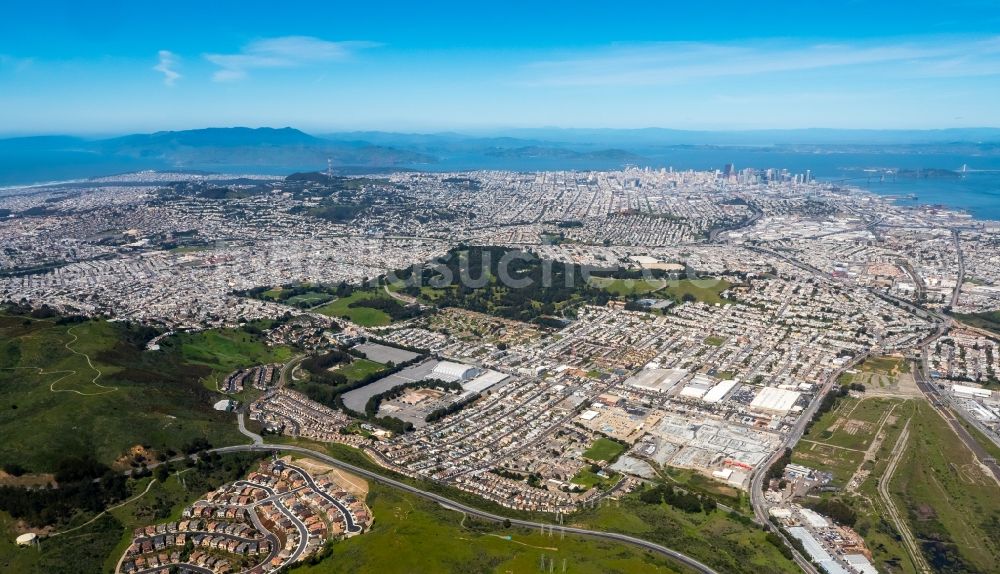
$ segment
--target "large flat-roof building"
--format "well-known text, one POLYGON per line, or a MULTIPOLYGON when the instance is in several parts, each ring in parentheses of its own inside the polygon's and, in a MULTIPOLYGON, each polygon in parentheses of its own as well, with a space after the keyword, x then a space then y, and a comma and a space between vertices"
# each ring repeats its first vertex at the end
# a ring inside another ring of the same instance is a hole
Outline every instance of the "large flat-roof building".
POLYGON ((992 394, 989 389, 968 386, 966 385, 954 384, 952 387, 952 391, 956 396, 974 398, 990 398, 992 394))
POLYGON ((487 370, 462 385, 465 392, 469 392, 480 393, 499 383, 506 381, 510 376, 500 372, 491 370, 487 370))
POLYGON ((764 387, 755 397, 749 406, 757 410, 780 414, 784 414, 791 410, 802 394, 798 392, 774 387, 764 387))
POLYGON ((689 372, 684 369, 673 369, 647 368, 640 371, 625 381, 625 384, 639 389, 661 393, 669 390, 682 380, 689 372))
POLYGON ((708 403, 717 403, 722 401, 738 383, 738 381, 731 379, 722 381, 713 386, 702 398, 702 400, 708 403))
POLYGON ((442 361, 437 363, 427 377, 433 379, 438 379, 446 382, 467 381, 478 375, 478 369, 472 366, 449 361, 442 361))

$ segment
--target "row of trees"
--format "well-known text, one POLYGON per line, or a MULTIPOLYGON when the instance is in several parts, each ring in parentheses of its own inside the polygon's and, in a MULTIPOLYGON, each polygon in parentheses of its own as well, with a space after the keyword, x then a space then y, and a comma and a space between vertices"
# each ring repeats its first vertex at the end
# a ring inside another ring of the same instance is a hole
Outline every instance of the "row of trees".
POLYGON ((347 307, 356 308, 360 307, 376 309, 382 311, 391 317, 395 321, 404 320, 420 316, 421 312, 420 306, 415 304, 411 305, 404 305, 395 299, 384 297, 368 297, 351 302, 347 307))
POLYGON ((436 379, 425 379, 420 381, 412 382, 397 386, 384 392, 373 395, 368 400, 365 407, 365 414, 368 418, 372 418, 376 415, 383 400, 391 400, 403 395, 408 389, 423 388, 438 388, 444 391, 460 391, 462 387, 460 383, 456 382, 447 382, 436 379))
MULTIPOLYGON (((344 403, 342 397, 346 393, 372 383, 378 380, 396 373, 423 360, 424 356, 418 356, 412 359, 369 374, 355 381, 348 381, 344 375, 323 369, 311 370, 309 381, 305 383, 299 383, 295 386, 311 399, 331 408, 337 409, 357 418, 365 419, 372 423, 397 433, 410 432, 413 428, 413 424, 391 417, 376 418, 367 416, 363 413, 358 413, 348 408, 344 403)), ((318 359, 312 366, 320 366, 333 358, 318 359)), ((351 355, 344 351, 337 351, 349 357, 351 355)))
POLYGON ((425 422, 430 423, 434 422, 452 414, 457 413, 468 405, 471 404, 480 398, 480 393, 475 393, 467 397, 444 407, 439 408, 432 411, 425 417, 425 422))
POLYGON ((79 512, 92 513, 99 512, 109 505, 124 499, 127 495, 127 478, 89 456, 65 458, 58 463, 55 475, 58 486, 38 489, 30 489, 8 486, 0 487, 0 508, 16 519, 21 520, 34 527, 63 524, 79 512))
POLYGON ((301 367, 306 370, 312 375, 320 374, 321 375, 327 373, 329 369, 339 364, 352 362, 353 358, 351 354, 341 349, 334 349, 321 355, 317 355, 309 357, 301 362, 301 367))

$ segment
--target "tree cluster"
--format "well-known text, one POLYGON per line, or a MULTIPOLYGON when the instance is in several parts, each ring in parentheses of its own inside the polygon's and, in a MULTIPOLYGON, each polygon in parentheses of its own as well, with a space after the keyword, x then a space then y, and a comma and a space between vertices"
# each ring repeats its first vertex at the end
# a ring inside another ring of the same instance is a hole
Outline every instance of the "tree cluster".
POLYGON ((709 497, 694 494, 666 484, 661 484, 640 493, 639 499, 646 504, 659 504, 666 503, 685 512, 691 513, 702 512, 708 513, 714 511, 717 507, 717 503, 709 497))

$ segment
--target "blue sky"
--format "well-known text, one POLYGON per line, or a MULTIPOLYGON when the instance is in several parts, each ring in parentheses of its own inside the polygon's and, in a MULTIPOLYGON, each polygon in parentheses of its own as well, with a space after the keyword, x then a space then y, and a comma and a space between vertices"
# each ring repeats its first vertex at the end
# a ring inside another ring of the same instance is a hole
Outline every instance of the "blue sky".
POLYGON ((106 2, 95 8, 83 2, 11 1, 0 7, 0 134, 67 133, 92 135, 212 126, 294 126, 312 132, 366 129, 403 131, 482 130, 535 126, 710 129, 794 128, 798 127, 929 128, 1000 125, 1000 2, 963 2, 589 2, 323 2, 172 2, 168 3, 106 2))

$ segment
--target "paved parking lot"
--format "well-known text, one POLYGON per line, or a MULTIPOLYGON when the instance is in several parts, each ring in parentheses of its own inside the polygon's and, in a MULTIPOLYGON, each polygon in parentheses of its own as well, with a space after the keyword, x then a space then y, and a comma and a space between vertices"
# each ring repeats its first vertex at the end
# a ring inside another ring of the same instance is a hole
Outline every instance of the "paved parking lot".
POLYGON ((366 358, 373 361, 385 364, 391 361, 395 364, 399 364, 413 359, 418 357, 418 353, 376 343, 365 343, 353 348, 365 354, 366 358))
POLYGON ((344 404, 349 408, 357 412, 363 412, 370 397, 406 383, 419 381, 428 377, 439 361, 431 359, 410 367, 365 386, 349 392, 343 395, 344 404))

